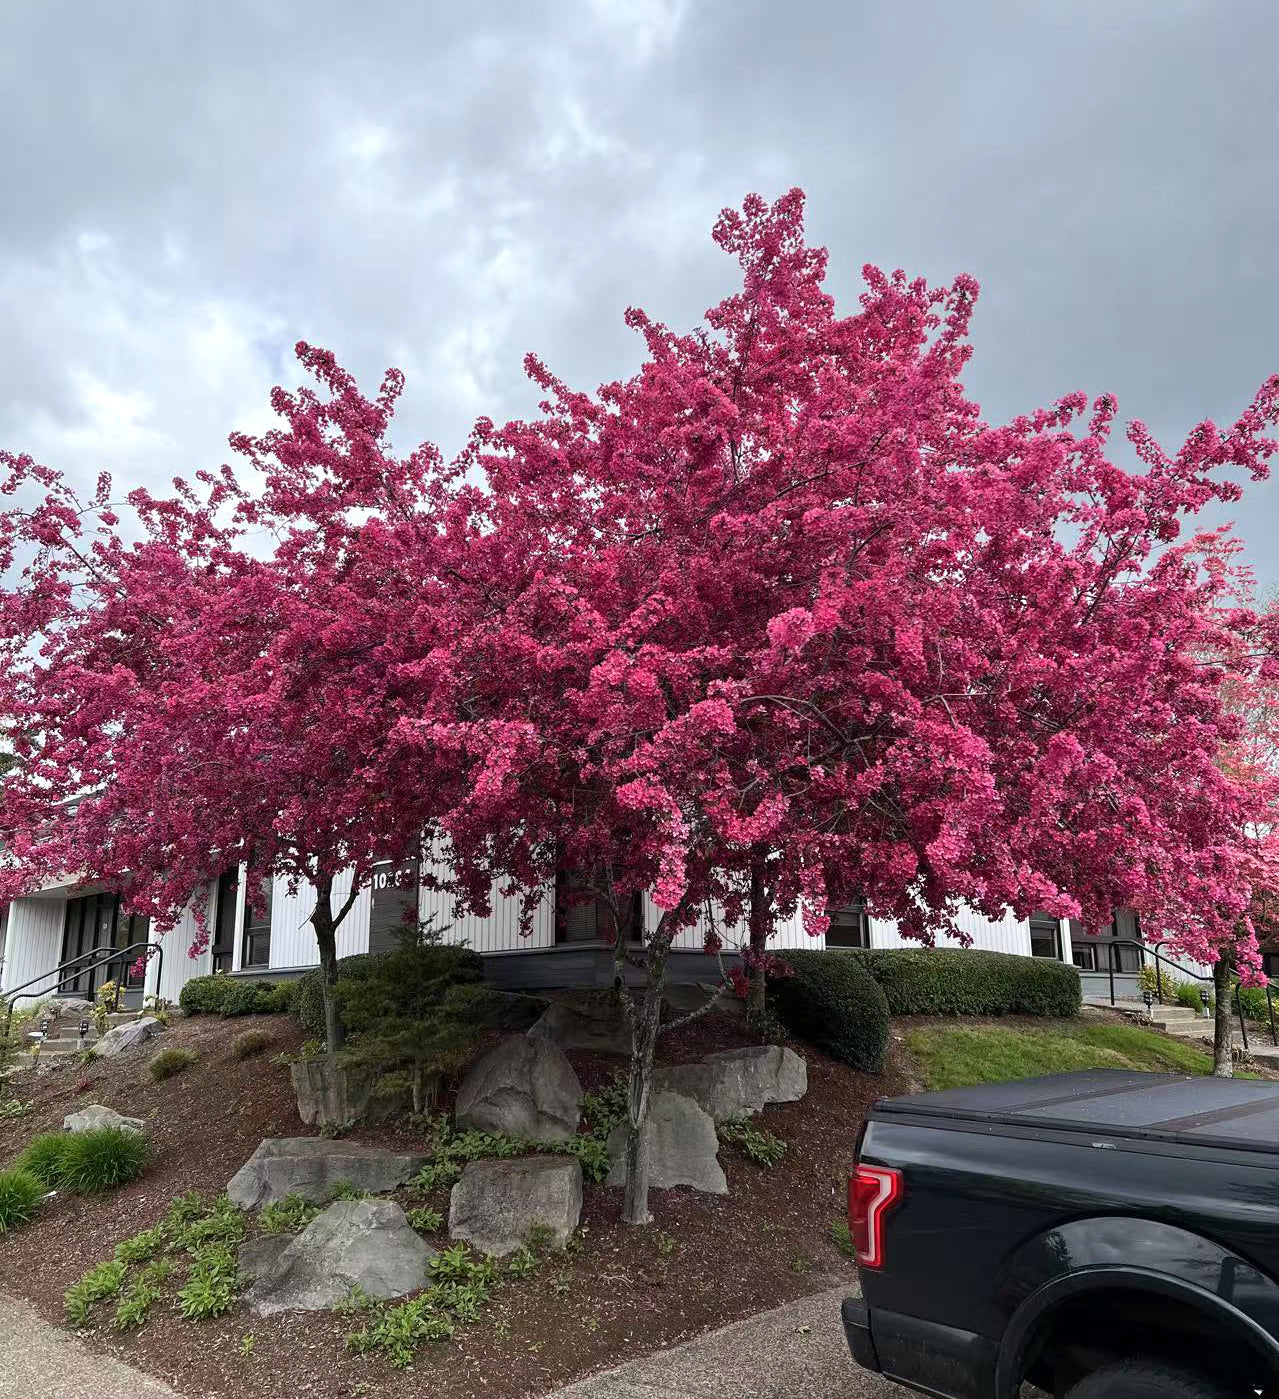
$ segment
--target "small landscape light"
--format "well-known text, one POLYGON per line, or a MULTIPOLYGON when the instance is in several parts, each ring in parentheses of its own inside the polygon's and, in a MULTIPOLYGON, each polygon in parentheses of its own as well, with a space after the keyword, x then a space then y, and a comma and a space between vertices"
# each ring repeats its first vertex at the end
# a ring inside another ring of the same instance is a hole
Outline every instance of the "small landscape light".
POLYGON ((1151 1019, 1154 1001, 1154 994, 1151 990, 1147 989, 1143 991, 1142 998, 1146 1007, 1148 1017, 1151 1019))
POLYGON ((1203 1018, 1208 1018, 1209 1014, 1210 998, 1210 994, 1206 987, 1201 987, 1199 992, 1200 996, 1203 1014, 1203 1018))

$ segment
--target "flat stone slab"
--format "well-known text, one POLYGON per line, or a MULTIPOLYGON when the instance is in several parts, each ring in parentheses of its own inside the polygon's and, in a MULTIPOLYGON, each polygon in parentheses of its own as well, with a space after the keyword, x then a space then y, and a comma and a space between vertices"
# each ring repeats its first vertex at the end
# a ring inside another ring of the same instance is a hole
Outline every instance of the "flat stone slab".
POLYGON ((230 1201, 242 1209, 258 1209, 294 1193, 314 1203, 328 1200, 339 1183, 348 1182, 356 1188, 376 1194, 392 1191, 417 1173, 427 1161, 425 1155, 387 1150, 323 1138, 270 1138, 264 1140, 227 1186, 230 1201))
POLYGON ((580 1163, 574 1157, 536 1156, 514 1159, 469 1162, 450 1196, 449 1237, 465 1240, 487 1255, 501 1257, 512 1253, 524 1243, 533 1227, 548 1229, 554 1247, 563 1248, 579 1224, 583 1197, 583 1179, 580 1163))
POLYGON ((478 1130, 539 1141, 561 1141, 573 1136, 579 1123, 582 1088, 576 1073, 561 1049, 547 1038, 519 1035, 503 1041, 468 1071, 459 1089, 455 1106, 455 1121, 460 1130, 478 1130))
POLYGON ((157 1028, 163 1028, 160 1021, 154 1017, 143 1017, 137 1020, 118 1025, 111 1029, 92 1046, 97 1057, 112 1057, 141 1044, 151 1038, 157 1028))
MULTIPOLYGON (((647 1152, 650 1186, 658 1188, 689 1186, 704 1193, 727 1194, 727 1179, 717 1159, 718 1140, 713 1119, 691 1098, 670 1090, 659 1090, 650 1097, 649 1113, 643 1129, 644 1148, 647 1152)), ((626 1182, 625 1146, 629 1125, 624 1122, 612 1131, 608 1139, 608 1153, 612 1165, 605 1183, 611 1186, 624 1186, 626 1182)))
POLYGON ((287 1310, 313 1311, 330 1309, 356 1286, 371 1299, 384 1300, 405 1295, 426 1286, 428 1265, 436 1253, 409 1225, 403 1210, 392 1201, 366 1200, 340 1200, 331 1205, 272 1258, 264 1253, 252 1260, 260 1270, 244 1299, 255 1315, 266 1316, 287 1310))
POLYGON ((81 1132, 95 1130, 106 1127, 123 1128, 144 1135, 148 1127, 143 1119, 121 1115, 111 1108, 98 1104, 92 1104, 67 1115, 63 1119, 63 1129, 70 1132, 81 1132))
POLYGON ((806 1062, 790 1048, 768 1045, 724 1051, 709 1055, 705 1062, 660 1068, 654 1074, 654 1085, 690 1097, 718 1121, 756 1113, 768 1104, 797 1101, 807 1092, 806 1062))

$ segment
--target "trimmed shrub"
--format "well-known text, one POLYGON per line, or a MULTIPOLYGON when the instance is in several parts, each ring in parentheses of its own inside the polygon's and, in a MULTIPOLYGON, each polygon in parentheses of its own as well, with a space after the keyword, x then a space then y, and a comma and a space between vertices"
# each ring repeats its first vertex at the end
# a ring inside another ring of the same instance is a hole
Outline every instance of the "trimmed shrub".
POLYGON ((171 1047, 162 1050, 150 1059, 147 1066, 150 1075, 154 1082, 160 1082, 172 1077, 181 1072, 197 1061, 198 1055, 188 1048, 171 1047))
POLYGON ((855 959, 882 987, 891 1015, 990 1015, 1017 1014, 1031 1016, 1066 1017, 1077 1015, 1081 1007, 1081 981, 1075 968, 1049 959, 970 949, 848 949, 845 955, 855 959))
POLYGON ((34 1214, 46 1191, 46 1184, 31 1171, 17 1167, 0 1172, 0 1234, 7 1232, 27 1222, 34 1214))
POLYGON ((131 1182, 141 1175, 149 1154, 147 1141, 141 1133, 119 1127, 104 1127, 89 1131, 67 1134, 63 1157, 61 1181, 66 1187, 79 1193, 96 1193, 131 1182))
POLYGON ((226 1017, 253 1014, 287 1013, 293 1009, 299 983, 292 981, 273 981, 257 978, 227 976, 224 972, 193 978, 184 985, 179 996, 179 1005, 189 1014, 214 1014, 226 1017))
POLYGON ((270 1031, 263 1029, 249 1029, 236 1036, 232 1042, 232 1052, 237 1059, 243 1060, 259 1054, 276 1044, 276 1038, 270 1031))
POLYGON ((889 1034, 888 1007, 883 990, 857 959, 843 951, 788 951, 779 958, 790 966, 793 975, 770 978, 769 1001, 788 1031, 837 1059, 863 1072, 876 1072, 882 1067, 889 1034))
POLYGON ((18 1157, 17 1166, 37 1177, 48 1188, 53 1188, 62 1183, 67 1145, 70 1140, 70 1133, 50 1132, 35 1137, 18 1157))

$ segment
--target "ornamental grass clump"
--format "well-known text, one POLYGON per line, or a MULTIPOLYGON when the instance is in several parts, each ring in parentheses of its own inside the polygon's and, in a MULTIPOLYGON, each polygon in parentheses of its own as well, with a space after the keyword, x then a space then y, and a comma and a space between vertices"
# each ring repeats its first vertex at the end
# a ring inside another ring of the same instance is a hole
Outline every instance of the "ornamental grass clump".
POLYGON ((156 1054, 148 1063, 148 1071, 153 1081, 161 1082, 182 1072, 197 1061, 198 1055, 190 1049, 178 1047, 169 1047, 156 1054))
POLYGON ((60 1184, 78 1193, 90 1194, 112 1189, 136 1180, 143 1172, 149 1153, 147 1141, 141 1133, 122 1127, 104 1127, 89 1131, 67 1134, 62 1157, 60 1184))
POLYGON ((68 1133, 50 1132, 34 1137, 18 1158, 17 1165, 35 1176, 50 1190, 63 1184, 65 1155, 71 1137, 68 1133))
POLYGON ((41 1179, 29 1170, 15 1167, 0 1173, 0 1233, 8 1232, 30 1221, 45 1193, 45 1186, 41 1179))

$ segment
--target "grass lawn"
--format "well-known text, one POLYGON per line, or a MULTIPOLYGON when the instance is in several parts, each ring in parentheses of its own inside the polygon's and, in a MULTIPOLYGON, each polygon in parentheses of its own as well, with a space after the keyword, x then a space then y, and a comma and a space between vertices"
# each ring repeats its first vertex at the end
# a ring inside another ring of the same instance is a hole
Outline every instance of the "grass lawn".
POLYGON ((1211 1071, 1211 1057, 1202 1049, 1136 1026, 1069 1020, 1034 1028, 991 1026, 962 1027, 951 1024, 914 1027, 906 1033, 906 1045, 918 1063, 928 1090, 934 1090, 1093 1068, 1111 1068, 1203 1074, 1211 1071))

